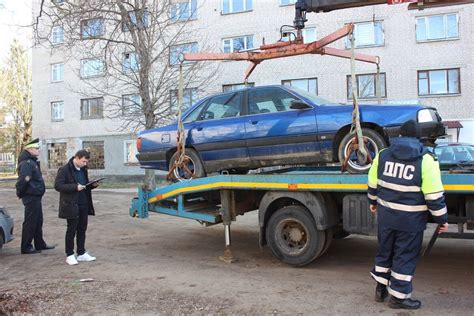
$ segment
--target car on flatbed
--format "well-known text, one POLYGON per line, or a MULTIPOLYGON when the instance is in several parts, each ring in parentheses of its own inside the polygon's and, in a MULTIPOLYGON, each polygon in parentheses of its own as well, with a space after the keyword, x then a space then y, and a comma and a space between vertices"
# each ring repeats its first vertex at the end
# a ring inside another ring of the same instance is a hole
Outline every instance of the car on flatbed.
MULTIPOLYGON (((245 173, 251 169, 282 165, 310 165, 344 161, 347 155, 350 155, 347 166, 350 173, 366 173, 370 167, 370 160, 361 163, 357 152, 350 153, 349 149, 354 141, 354 135, 351 131, 353 105, 336 104, 314 94, 289 86, 275 85, 245 88, 237 91, 220 93, 202 99, 183 114, 183 120, 186 139, 186 168, 176 168, 173 173, 176 179, 181 180, 186 177, 185 169, 192 171, 194 177, 203 177, 212 172, 245 173)), ((400 127, 405 121, 413 119, 422 124, 422 136, 432 141, 446 133, 437 109, 416 105, 360 105, 360 115, 362 130, 369 155, 373 158, 379 150, 390 144, 390 138, 398 136, 400 127)), ((177 156, 177 121, 169 125, 142 131, 138 134, 137 144, 138 152, 137 157, 142 167, 167 171, 171 169, 177 156)))

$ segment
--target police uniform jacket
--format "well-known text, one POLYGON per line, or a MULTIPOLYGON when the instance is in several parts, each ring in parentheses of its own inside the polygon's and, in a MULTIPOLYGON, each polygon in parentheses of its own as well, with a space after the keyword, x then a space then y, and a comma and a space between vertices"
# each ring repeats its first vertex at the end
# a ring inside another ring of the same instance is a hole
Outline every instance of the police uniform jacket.
POLYGON ((441 225, 447 222, 447 210, 445 202, 444 193, 438 161, 423 146, 417 138, 405 137, 394 139, 390 148, 381 151, 374 159, 373 164, 369 172, 368 191, 369 204, 377 205, 377 213, 379 226, 407 232, 416 232, 425 230, 429 213, 431 213, 433 220, 441 225))
MULTIPOLYGON (((74 171, 73 157, 68 162, 68 163, 59 168, 55 181, 55 190, 60 192, 59 211, 59 218, 68 219, 79 218, 79 206, 78 208, 79 191, 77 191, 77 186, 79 182, 74 177, 74 171)), ((84 190, 86 189, 88 213, 90 215, 95 215, 92 199, 91 190, 91 186, 87 186, 84 190)), ((80 169, 84 172, 87 182, 89 182, 87 167, 84 167, 80 169)))
POLYGON ((42 175, 39 162, 36 157, 32 155, 25 149, 20 155, 18 162, 18 180, 16 184, 16 193, 18 197, 23 199, 23 201, 37 197, 43 196, 45 192, 45 184, 42 175))

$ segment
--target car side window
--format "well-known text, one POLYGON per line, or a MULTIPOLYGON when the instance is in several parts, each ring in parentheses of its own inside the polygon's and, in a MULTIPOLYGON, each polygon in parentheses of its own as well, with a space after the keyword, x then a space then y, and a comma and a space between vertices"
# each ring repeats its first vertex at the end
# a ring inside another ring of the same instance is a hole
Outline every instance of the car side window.
POLYGON ((267 113, 280 112, 292 110, 290 107, 292 101, 298 99, 286 91, 282 89, 276 88, 268 88, 266 89, 261 89, 249 91, 248 96, 248 113, 251 114, 267 113))
POLYGON ((241 97, 241 93, 231 93, 217 96, 210 99, 206 106, 200 114, 199 120, 206 120, 226 118, 240 116, 241 97))

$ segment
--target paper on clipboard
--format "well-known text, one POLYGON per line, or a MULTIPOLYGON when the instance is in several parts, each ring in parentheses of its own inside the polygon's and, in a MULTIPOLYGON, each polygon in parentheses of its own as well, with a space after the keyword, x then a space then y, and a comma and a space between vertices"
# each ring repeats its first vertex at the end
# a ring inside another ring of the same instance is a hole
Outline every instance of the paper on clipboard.
POLYGON ((90 181, 85 185, 87 186, 92 185, 92 184, 100 181, 105 179, 105 177, 103 177, 101 178, 95 179, 91 181, 90 181))

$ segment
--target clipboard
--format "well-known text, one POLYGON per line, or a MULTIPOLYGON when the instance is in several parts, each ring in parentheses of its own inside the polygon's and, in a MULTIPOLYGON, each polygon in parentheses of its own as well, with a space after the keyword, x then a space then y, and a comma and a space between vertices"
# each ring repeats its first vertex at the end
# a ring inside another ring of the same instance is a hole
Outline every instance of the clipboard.
POLYGON ((91 181, 90 181, 84 186, 89 186, 97 182, 101 181, 105 179, 105 177, 100 177, 102 178, 95 179, 91 181))

